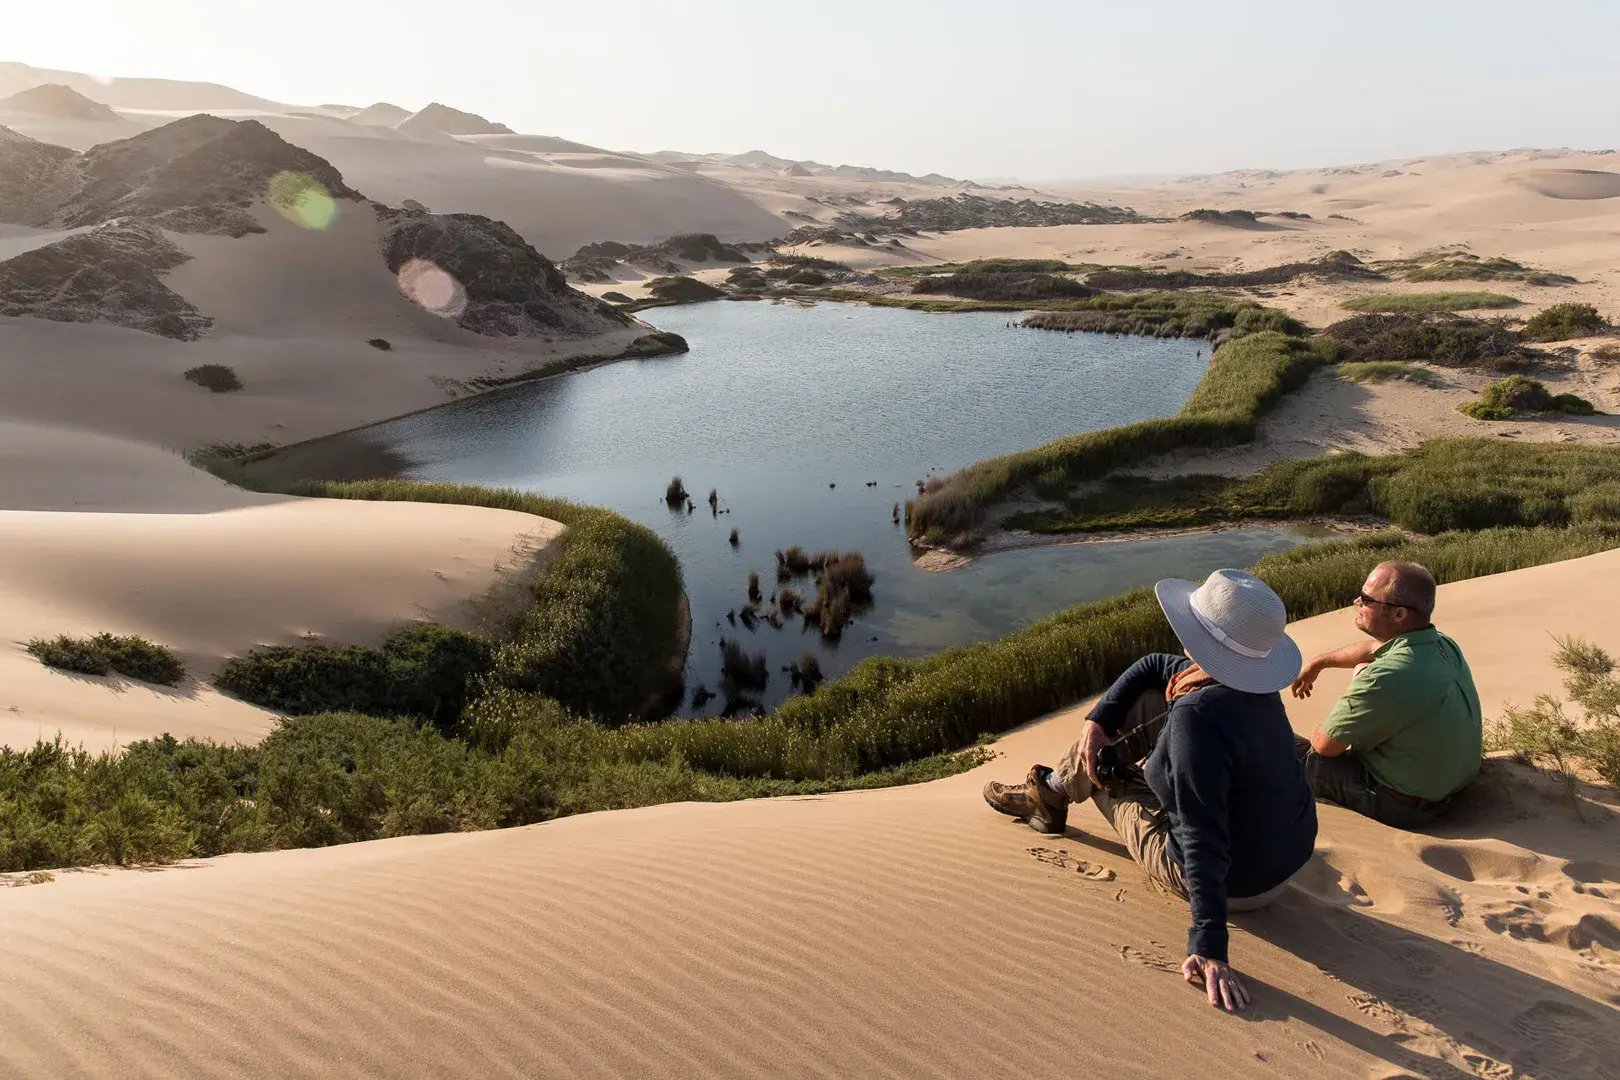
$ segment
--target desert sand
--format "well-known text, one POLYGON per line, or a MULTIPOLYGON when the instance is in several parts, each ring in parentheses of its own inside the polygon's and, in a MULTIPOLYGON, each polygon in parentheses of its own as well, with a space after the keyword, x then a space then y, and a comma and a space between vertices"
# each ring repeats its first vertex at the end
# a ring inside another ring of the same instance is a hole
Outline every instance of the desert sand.
MULTIPOLYGON (((1235 917, 1232 954, 1257 1000, 1240 1018, 1213 1010, 1174 973, 1185 952, 1186 904, 1153 891, 1090 806, 1077 811, 1064 838, 1042 837, 984 807, 977 787, 1057 756, 1074 735, 1084 703, 1005 735, 992 765, 926 786, 819 797, 601 813, 513 830, 380 841, 329 849, 231 856, 152 871, 72 871, 0 896, 0 929, 8 950, 0 1071, 21 1075, 760 1076, 898 1076, 1035 1075, 1051 1070, 1108 1076, 1607 1077, 1620 1050, 1620 825, 1612 802, 1579 823, 1550 794, 1519 781, 1506 793, 1501 765, 1454 817, 1428 835, 1399 833, 1323 804, 1317 854, 1271 910, 1235 917)), ((1469 652, 1488 715, 1558 684, 1542 633, 1581 633, 1620 648, 1609 612, 1620 599, 1620 557, 1610 554, 1442 587, 1437 620, 1469 652)), ((1293 627, 1307 653, 1341 643, 1354 632, 1344 611, 1293 627)), ((1341 687, 1345 673, 1325 675, 1311 701, 1290 704, 1296 729, 1309 730, 1341 687)))

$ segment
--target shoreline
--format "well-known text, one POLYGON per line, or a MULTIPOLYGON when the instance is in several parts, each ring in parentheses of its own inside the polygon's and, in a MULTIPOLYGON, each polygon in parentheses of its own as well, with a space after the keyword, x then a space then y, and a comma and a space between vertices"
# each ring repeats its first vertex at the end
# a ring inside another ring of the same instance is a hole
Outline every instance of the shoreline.
POLYGON ((995 530, 971 550, 965 551, 913 542, 912 548, 921 552, 913 557, 912 563, 916 568, 933 573, 946 573, 966 566, 982 558, 1007 552, 1058 546, 1083 546, 1206 535, 1252 528, 1323 529, 1322 539, 1348 537, 1361 533, 1399 528, 1393 524, 1376 522, 1361 518, 1316 517, 1267 520, 1231 520, 1190 527, 1164 529, 1114 530, 1085 533, 1034 533, 1022 530, 995 530))

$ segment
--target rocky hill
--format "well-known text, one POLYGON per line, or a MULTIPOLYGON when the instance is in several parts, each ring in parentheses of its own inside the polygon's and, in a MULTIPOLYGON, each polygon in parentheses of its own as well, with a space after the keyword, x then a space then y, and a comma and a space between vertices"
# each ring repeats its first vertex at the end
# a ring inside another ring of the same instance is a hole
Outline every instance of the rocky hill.
POLYGON ((164 283, 161 275, 189 258, 156 227, 136 221, 107 224, 0 262, 0 315, 27 316, 65 322, 106 322, 182 340, 195 340, 210 326, 211 320, 164 283))
POLYGON ((263 231, 251 208, 267 196, 271 179, 286 172, 308 175, 336 199, 363 200, 324 159, 286 142, 258 121, 230 121, 200 113, 125 140, 99 145, 82 154, 36 143, 31 148, 8 140, 0 149, 0 221, 35 226, 58 224, 71 227, 99 224, 115 217, 136 217, 176 232, 239 236, 263 231))
POLYGON ((579 335, 598 333, 631 325, 633 320, 610 305, 571 289, 559 269, 503 223, 474 214, 436 214, 378 207, 378 213, 385 226, 381 247, 389 269, 398 275, 413 260, 446 273, 460 288, 458 326, 482 334, 513 336, 555 333, 579 335))
POLYGON ((398 122, 395 126, 400 131, 415 135, 460 135, 515 134, 510 128, 502 124, 490 121, 479 115, 455 109, 435 101, 423 109, 398 122))
POLYGON ((36 227, 43 227, 52 223, 61 201, 60 187, 67 181, 65 166, 77 154, 70 149, 40 142, 0 126, 0 222, 36 227))
POLYGON ((82 322, 105 321, 179 339, 197 338, 210 326, 210 318, 162 282, 165 273, 189 258, 164 232, 243 236, 266 231, 261 208, 292 177, 299 190, 318 184, 329 196, 373 210, 378 223, 378 255, 396 275, 414 259, 429 267, 444 296, 412 298, 474 332, 495 335, 587 335, 625 328, 634 321, 611 306, 570 289, 560 271, 504 223, 471 214, 435 215, 423 209, 395 209, 372 202, 346 184, 341 174, 323 158, 287 142, 257 121, 233 121, 200 114, 81 154, 0 129, 0 221, 34 227, 96 227, 0 262, 0 314, 82 322))
POLYGON ((686 269, 679 260, 689 263, 747 263, 768 248, 763 244, 728 245, 710 233, 694 233, 675 236, 654 245, 629 245, 613 241, 604 241, 586 245, 559 265, 570 281, 609 282, 618 267, 624 265, 640 271, 662 274, 683 274, 686 269))
POLYGON ((37 86, 0 99, 0 112, 18 112, 61 119, 118 121, 120 117, 115 111, 106 105, 91 99, 66 85, 56 83, 37 86))

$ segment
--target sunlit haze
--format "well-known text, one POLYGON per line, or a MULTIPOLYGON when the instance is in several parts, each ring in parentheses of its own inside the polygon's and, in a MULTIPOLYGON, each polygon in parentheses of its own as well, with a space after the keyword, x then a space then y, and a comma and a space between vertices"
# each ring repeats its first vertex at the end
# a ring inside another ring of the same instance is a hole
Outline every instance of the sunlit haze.
POLYGON ((9 4, 3 59, 70 71, 208 81, 293 104, 392 102, 413 110, 435 99, 526 131, 630 151, 738 152, 758 147, 786 157, 984 178, 1042 179, 1317 165, 1469 149, 1538 146, 1600 147, 1619 143, 1613 106, 1620 92, 1611 46, 1620 30, 1620 6, 1600 3, 1361 3, 1353 6, 1242 2, 1093 3, 1049 0, 1003 5, 942 0, 793 5, 728 2, 681 6, 632 0, 612 5, 425 0, 351 4, 85 0, 76 4, 9 4))

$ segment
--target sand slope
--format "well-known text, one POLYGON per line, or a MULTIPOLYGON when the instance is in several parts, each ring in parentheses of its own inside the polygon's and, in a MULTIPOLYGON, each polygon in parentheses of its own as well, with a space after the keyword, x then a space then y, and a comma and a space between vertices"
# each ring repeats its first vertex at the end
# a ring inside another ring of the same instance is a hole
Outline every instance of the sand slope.
MULTIPOLYGON (((1319 851, 1294 890, 1268 912, 1238 917, 1232 952, 1256 990, 1256 1007, 1242 1019, 1214 1012, 1172 972, 1184 955, 1185 905, 1152 892, 1090 807, 1077 814, 1067 838, 1042 838, 984 808, 977 786, 1057 753, 1072 735, 1079 709, 1044 719, 1004 738, 1002 759, 976 772, 925 786, 827 797, 602 813, 517 830, 384 841, 333 849, 225 857, 158 872, 87 871, 0 893, 0 931, 11 959, 0 987, 0 1071, 43 1076, 852 1076, 1038 1075, 1055 1067, 1106 1076, 1603 1077, 1620 1054, 1620 845, 1614 812, 1584 826, 1527 788, 1509 802, 1486 799, 1433 835, 1400 834, 1324 805, 1319 851)), ((1605 611, 1620 599, 1620 555, 1612 554, 1443 588, 1439 621, 1469 649, 1487 707, 1555 685, 1539 630, 1586 633, 1620 648, 1605 611)), ((1307 651, 1344 640, 1350 621, 1342 611, 1295 627, 1307 651)), ((1326 706, 1329 679, 1295 721, 1303 728, 1326 706)))

